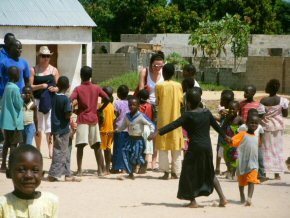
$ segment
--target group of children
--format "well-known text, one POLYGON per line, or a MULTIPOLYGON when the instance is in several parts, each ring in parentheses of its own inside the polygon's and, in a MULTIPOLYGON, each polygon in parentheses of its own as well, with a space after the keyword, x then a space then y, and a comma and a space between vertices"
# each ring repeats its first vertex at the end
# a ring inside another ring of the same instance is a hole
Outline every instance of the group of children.
MULTIPOLYGON (((92 71, 91 67, 82 67, 81 74, 82 84, 74 89, 69 99, 65 94, 69 86, 69 79, 63 75, 58 79, 57 86, 59 90, 52 98, 52 131, 54 144, 52 162, 48 174, 48 181, 58 181, 61 176, 65 176, 65 181, 81 181, 75 177, 71 176, 70 165, 70 148, 73 132, 76 131, 77 162, 78 168, 77 175, 82 176, 82 160, 84 147, 89 144, 94 151, 98 166, 98 174, 103 175, 111 172, 116 173, 126 170, 129 179, 135 179, 134 172, 141 173, 146 172, 149 156, 153 154, 153 148, 152 141, 157 133, 155 126, 152 121, 152 107, 148 102, 149 94, 147 90, 140 90, 137 96, 129 96, 129 88, 125 85, 121 85, 117 90, 118 101, 113 99, 113 89, 109 87, 100 87, 91 83, 92 71), (70 117, 73 112, 77 114, 77 127, 70 128, 70 117), (98 97, 102 97, 102 103, 98 107, 98 97)), ((201 101, 202 90, 198 87, 194 87, 195 81, 191 76, 183 80, 184 104, 182 116, 177 120, 158 130, 158 134, 162 135, 182 126, 188 147, 186 147, 179 185, 178 198, 190 200, 189 207, 199 207, 194 198, 200 196, 207 196, 216 190, 220 198, 220 206, 225 206, 227 202, 215 174, 220 174, 220 157, 224 158, 227 168, 227 177, 232 178, 237 174, 241 201, 250 206, 255 184, 264 179, 262 158, 259 154, 260 136, 263 132, 259 125, 259 104, 253 100, 256 91, 254 86, 245 86, 245 100, 240 103, 234 100, 234 93, 230 90, 222 91, 219 110, 219 117, 214 117, 201 101), (219 133, 216 170, 214 170, 212 158, 212 150, 209 131, 211 126, 219 133), (248 184, 248 197, 245 199, 244 188, 248 184)), ((17 146, 22 140, 22 133, 30 143, 32 139, 30 124, 37 123, 36 108, 32 100, 31 88, 27 87, 24 89, 23 100, 15 83, 19 80, 18 68, 12 67, 8 70, 10 81, 5 88, 1 103, 0 128, 4 130, 5 139, 1 169, 6 169, 6 161, 8 148, 10 148, 10 155, 7 172, 7 177, 12 179, 14 186, 14 191, 0 198, 1 214, 18 214, 21 210, 21 206, 34 199, 33 206, 24 210, 30 214, 44 214, 52 218, 57 210, 57 198, 53 195, 36 191, 43 177, 43 168, 42 157, 39 151, 32 146, 17 146), (16 203, 19 207, 15 209, 8 201, 16 203)))

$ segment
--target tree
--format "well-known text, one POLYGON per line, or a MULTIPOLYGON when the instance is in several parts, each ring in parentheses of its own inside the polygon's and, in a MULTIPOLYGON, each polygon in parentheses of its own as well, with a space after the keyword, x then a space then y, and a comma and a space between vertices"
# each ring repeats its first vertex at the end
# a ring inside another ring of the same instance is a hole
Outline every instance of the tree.
POLYGON ((281 25, 281 32, 284 33, 290 33, 290 3, 285 1, 279 0, 277 0, 275 6, 275 11, 277 15, 277 19, 280 21, 281 25))
POLYGON ((262 34, 272 34, 280 32, 279 25, 280 22, 276 19, 276 15, 273 4, 272 0, 246 0, 248 1, 240 0, 221 0, 215 2, 212 11, 211 16, 211 20, 221 19, 227 13, 232 15, 239 14, 242 19, 246 19, 250 24, 251 29, 251 33, 262 34))
POLYGON ((142 33, 188 33, 195 28, 198 24, 199 19, 197 14, 193 11, 189 13, 183 13, 179 11, 177 5, 169 5, 165 6, 159 6, 153 7, 148 11, 146 15, 146 20, 142 24, 142 33))
POLYGON ((219 21, 210 21, 200 22, 198 28, 191 34, 190 39, 190 44, 199 46, 203 52, 203 56, 207 55, 212 58, 217 58, 218 60, 223 50, 225 53, 225 44, 231 44, 231 50, 234 55, 235 61, 234 72, 238 67, 236 64, 236 58, 242 57, 246 55, 247 48, 250 31, 249 25, 241 21, 239 15, 232 16, 228 14, 219 21))

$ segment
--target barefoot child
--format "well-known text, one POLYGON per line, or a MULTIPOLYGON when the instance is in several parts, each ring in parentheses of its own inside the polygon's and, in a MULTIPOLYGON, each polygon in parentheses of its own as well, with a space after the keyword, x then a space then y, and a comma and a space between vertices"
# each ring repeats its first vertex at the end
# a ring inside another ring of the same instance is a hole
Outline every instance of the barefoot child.
MULTIPOLYGON (((149 92, 145 89, 139 91, 138 96, 140 104, 140 112, 144 113, 152 122, 153 114, 153 109, 152 105, 148 102, 149 96, 149 92)), ((150 130, 149 126, 146 125, 144 128, 143 136, 145 143, 145 151, 144 149, 145 160, 147 163, 147 164, 146 168, 140 168, 139 173, 146 173, 146 169, 148 168, 149 160, 150 157, 151 159, 154 152, 153 151, 153 140, 147 140, 147 139, 150 134, 150 130)), ((153 169, 153 164, 151 161, 151 169, 153 169)))
MULTIPOLYGON (((258 171, 258 178, 260 181, 261 182, 267 181, 269 178, 266 177, 264 171, 264 164, 263 155, 261 149, 261 140, 264 133, 264 131, 263 127, 259 124, 257 128, 254 133, 255 133, 255 135, 259 137, 258 157, 259 170, 258 171)), ((238 128, 238 132, 247 131, 248 129, 247 125, 245 123, 238 128)), ((258 111, 255 109, 250 109, 248 112, 249 115, 254 114, 257 116, 259 116, 258 111)))
POLYGON ((227 137, 215 120, 213 116, 209 110, 201 108, 198 106, 201 100, 201 94, 196 90, 191 89, 187 91, 186 96, 187 104, 190 109, 182 114, 182 116, 173 122, 159 129, 159 134, 163 135, 181 126, 187 131, 189 138, 189 143, 188 152, 186 153, 183 161, 181 174, 179 182, 179 187, 177 197, 181 199, 189 200, 191 202, 186 206, 193 208, 201 207, 196 202, 195 198, 201 196, 208 196, 212 193, 214 188, 218 193, 220 200, 219 206, 223 207, 226 205, 227 201, 223 193, 214 171, 212 147, 210 137, 210 129, 211 125, 225 140, 227 137))
POLYGON ((98 86, 91 82, 92 72, 92 68, 88 66, 83 66, 81 69, 80 75, 82 82, 82 84, 74 89, 72 95, 71 93, 70 99, 73 103, 76 99, 77 101, 78 108, 76 112, 78 116, 77 119, 76 142, 77 152, 77 175, 82 177, 82 171, 83 149, 88 143, 94 152, 98 167, 98 175, 102 177, 104 170, 104 160, 102 152, 100 148, 100 144, 101 140, 100 136, 98 120, 97 111, 102 111, 106 106, 109 102, 109 98, 105 92, 98 86), (103 105, 102 108, 98 109, 98 98, 100 97, 107 100, 103 105))
POLYGON ((144 114, 139 111, 139 104, 138 99, 133 95, 128 102, 129 104, 130 113, 127 113, 122 124, 120 128, 116 129, 116 131, 121 131, 128 128, 128 132, 129 136, 128 140, 125 142, 125 146, 123 149, 123 160, 125 164, 126 169, 129 175, 127 178, 134 179, 134 169, 137 165, 141 166, 147 164, 143 157, 143 153, 145 148, 145 143, 142 135, 144 131, 144 125, 148 125, 150 130, 150 134, 147 139, 152 141, 155 130, 155 127, 151 120, 144 114))
POLYGON ((53 218, 57 217, 58 204, 58 200, 57 196, 53 195, 52 193, 36 191, 37 188, 40 184, 44 174, 43 167, 43 161, 41 153, 34 146, 30 146, 21 146, 17 148, 10 154, 9 159, 8 168, 6 174, 8 178, 12 179, 14 187, 14 191, 0 197, 0 217, 6 218, 7 217, 24 217, 37 218, 44 217, 53 218))
MULTIPOLYGON (((110 98, 110 102, 108 104, 104 109, 102 113, 103 120, 102 124, 100 124, 101 147, 101 148, 104 152, 105 162, 105 167, 106 171, 105 174, 109 174, 110 172, 111 157, 111 153, 113 141, 113 136, 112 131, 114 131, 114 126, 113 128, 115 114, 114 116, 114 112, 113 99, 113 91, 112 87, 104 87, 103 90, 108 96, 110 98)), ((103 101, 102 104, 104 103, 103 101)))
POLYGON ((12 153, 15 148, 21 143, 23 142, 22 132, 24 128, 23 100, 20 93, 20 90, 16 83, 19 81, 20 76, 20 72, 19 68, 15 67, 9 67, 8 72, 9 77, 9 81, 5 87, 1 102, 0 125, 0 129, 4 129, 4 141, 2 157, 1 171, 6 171, 6 162, 8 150, 10 147, 10 153, 12 153))
MULTIPOLYGON (((125 130, 118 132, 114 132, 113 156, 112 161, 112 171, 113 173, 117 173, 121 171, 126 169, 123 161, 122 150, 124 146, 124 142, 128 139, 129 136, 127 130, 125 130)), ((128 106, 128 102, 127 98, 128 98, 129 89, 126 85, 122 85, 118 87, 117 91, 117 95, 119 99, 114 102, 114 109, 116 118, 115 119, 114 124, 114 128, 120 128, 123 121, 127 113, 130 111, 128 106)))
MULTIPOLYGON (((227 136, 231 138, 238 133, 238 130, 239 126, 243 124, 243 120, 242 119, 238 114, 240 106, 238 101, 231 101, 229 104, 229 109, 228 113, 225 118, 223 124, 222 129, 224 129, 227 136)), ((228 179, 232 179, 233 181, 235 174, 237 165, 238 153, 236 148, 235 147, 231 147, 226 141, 222 140, 219 142, 223 149, 223 156, 227 167, 227 171, 226 178, 228 179)))
POLYGON ((258 126, 259 122, 259 116, 253 113, 248 115, 247 120, 246 125, 247 123, 248 130, 239 133, 232 138, 232 146, 237 147, 238 149, 238 162, 237 171, 241 203, 245 203, 246 202, 245 206, 250 206, 254 190, 254 184, 258 184, 259 180, 257 179, 258 175, 258 153, 259 137, 254 134, 258 126), (244 192, 244 187, 248 185, 248 197, 246 201, 245 197, 244 192))
POLYGON ((23 140, 23 144, 27 144, 32 145, 34 134, 38 135, 38 122, 37 111, 37 107, 34 103, 33 99, 32 90, 31 86, 25 86, 23 90, 23 94, 24 106, 23 111, 24 109, 24 121, 23 140))
POLYGON ((66 76, 62 76, 58 78, 57 86, 59 91, 53 96, 52 101, 51 122, 52 126, 51 131, 52 129, 54 147, 53 148, 53 153, 52 162, 48 174, 48 180, 51 182, 57 181, 63 174, 65 177, 65 181, 81 181, 71 176, 70 167, 70 158, 69 145, 70 127, 69 129, 70 121, 70 117, 72 113, 71 104, 69 98, 65 94, 69 86, 69 80, 66 76))
MULTIPOLYGON (((220 122, 220 125, 223 126, 223 123, 226 116, 228 112, 229 104, 230 102, 234 100, 234 95, 233 91, 229 90, 223 90, 221 94, 220 103, 218 110, 219 116, 219 117, 215 119, 219 122, 220 122)), ((215 172, 218 176, 220 173, 220 165, 221 159, 223 156, 223 149, 220 144, 224 141, 223 140, 220 136, 218 139, 217 148, 216 163, 216 167, 215 172)))

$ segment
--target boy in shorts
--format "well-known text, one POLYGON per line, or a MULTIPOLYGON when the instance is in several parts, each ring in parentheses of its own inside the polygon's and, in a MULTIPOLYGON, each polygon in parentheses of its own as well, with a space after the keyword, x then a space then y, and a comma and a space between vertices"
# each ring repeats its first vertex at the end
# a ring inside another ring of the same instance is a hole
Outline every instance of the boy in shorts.
POLYGON ((1 171, 6 171, 6 160, 9 147, 10 149, 10 153, 23 141, 22 132, 24 128, 23 100, 22 99, 19 88, 16 83, 20 80, 20 71, 18 67, 13 66, 8 68, 9 81, 5 87, 1 102, 0 125, 0 129, 4 129, 4 142, 2 158, 1 171))
POLYGON ((98 104, 98 98, 100 97, 103 99, 104 105, 98 110, 101 111, 106 107, 110 100, 107 94, 98 86, 93 84, 90 80, 92 76, 92 68, 87 66, 81 67, 80 77, 81 75, 82 84, 74 89, 73 93, 71 94, 70 99, 72 102, 76 99, 78 108, 75 112, 78 115, 77 120, 76 140, 77 154, 77 176, 82 176, 82 167, 83 149, 88 143, 94 151, 96 159, 98 166, 98 174, 99 176, 103 175, 104 169, 104 160, 102 152, 100 148, 100 144, 101 140, 100 135, 97 112, 98 104))

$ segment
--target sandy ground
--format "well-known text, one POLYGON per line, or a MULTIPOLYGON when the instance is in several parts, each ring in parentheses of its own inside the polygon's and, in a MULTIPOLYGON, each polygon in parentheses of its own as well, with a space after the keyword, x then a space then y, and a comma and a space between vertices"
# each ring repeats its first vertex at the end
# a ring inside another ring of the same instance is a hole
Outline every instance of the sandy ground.
MULTIPOLYGON (((135 181, 127 180, 117 180, 118 175, 112 175, 100 178, 96 174, 97 165, 92 150, 87 146, 84 153, 83 168, 86 172, 81 183, 67 183, 63 182, 51 183, 44 181, 40 185, 39 190, 52 192, 58 196, 60 201, 59 217, 78 217, 82 218, 105 217, 114 217, 118 218, 129 217, 193 217, 233 217, 237 218, 252 217, 269 217, 290 218, 290 171, 285 171, 281 180, 270 180, 260 185, 256 185, 251 207, 246 207, 239 203, 239 194, 237 182, 228 180, 222 177, 218 177, 225 195, 230 203, 224 208, 214 207, 213 205, 218 202, 218 196, 216 192, 208 197, 203 197, 197 198, 198 203, 206 207, 198 209, 191 209, 182 207, 187 201, 178 200, 176 197, 178 185, 178 180, 172 180, 164 181, 156 179, 163 174, 159 173, 150 172, 145 175, 137 175, 135 181)), ((0 195, 4 194, 13 190, 12 181, 5 178, 5 174, 0 173, 0 195)), ((290 119, 286 119, 287 127, 285 133, 284 158, 290 157, 290 119)), ((44 155, 44 169, 48 171, 51 160, 47 158, 47 146, 43 146, 42 151, 44 155)), ((204 96, 209 96, 204 100, 219 100, 220 93, 204 93, 204 96)), ((211 133, 214 153, 216 148, 217 135, 213 130, 211 133)), ((75 148, 72 157, 72 171, 76 170, 75 148)), ((242 94, 237 92, 236 97, 242 100, 242 94)), ((225 170, 224 162, 221 169, 225 170)), ((273 175, 269 174, 268 176, 273 179, 273 175)))

